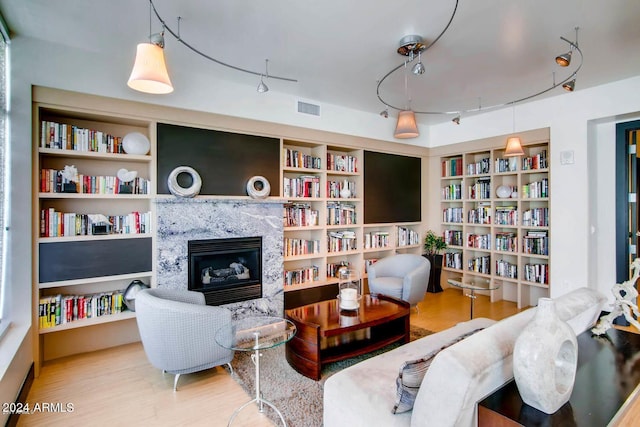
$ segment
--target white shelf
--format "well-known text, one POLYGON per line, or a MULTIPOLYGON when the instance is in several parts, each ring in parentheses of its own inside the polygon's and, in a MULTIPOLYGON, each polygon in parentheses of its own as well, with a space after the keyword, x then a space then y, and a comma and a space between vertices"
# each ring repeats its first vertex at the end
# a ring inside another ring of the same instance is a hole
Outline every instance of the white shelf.
POLYGON ((86 327, 113 322, 136 318, 135 317, 135 312, 127 310, 117 314, 105 315, 94 318, 89 318, 81 319, 67 323, 64 323, 53 327, 47 328, 39 329, 39 334, 45 334, 86 327))
POLYGON ((39 243, 53 243, 75 241, 87 241, 110 240, 126 239, 149 238, 153 237, 152 233, 134 233, 130 234, 116 234, 94 235, 71 236, 49 237, 40 237, 38 240, 39 243))
POLYGON ((94 200, 98 199, 127 200, 137 199, 144 200, 149 200, 154 198, 157 196, 150 194, 105 194, 83 193, 46 193, 40 192, 37 196, 41 199, 81 199, 94 200))
POLYGON ((74 158, 78 158, 115 161, 120 162, 152 162, 152 156, 148 155, 136 155, 121 153, 104 153, 85 151, 44 148, 39 148, 38 151, 41 155, 74 158))
POLYGON ((96 283, 102 283, 107 281, 126 280, 130 280, 151 277, 153 273, 150 271, 146 271, 148 272, 133 273, 117 275, 93 277, 88 278, 60 281, 39 283, 38 287, 41 289, 48 289, 60 287, 73 286, 96 283))

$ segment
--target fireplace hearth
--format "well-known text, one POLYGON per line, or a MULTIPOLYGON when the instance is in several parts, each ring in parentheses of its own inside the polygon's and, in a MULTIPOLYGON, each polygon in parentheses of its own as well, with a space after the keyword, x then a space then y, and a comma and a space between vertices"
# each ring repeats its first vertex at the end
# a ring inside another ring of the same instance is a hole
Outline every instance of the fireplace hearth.
POLYGON ((244 237, 242 238, 232 238, 197 240, 188 240, 188 289, 201 292, 205 295, 205 300, 208 305, 220 305, 260 298, 262 298, 262 237, 244 237))

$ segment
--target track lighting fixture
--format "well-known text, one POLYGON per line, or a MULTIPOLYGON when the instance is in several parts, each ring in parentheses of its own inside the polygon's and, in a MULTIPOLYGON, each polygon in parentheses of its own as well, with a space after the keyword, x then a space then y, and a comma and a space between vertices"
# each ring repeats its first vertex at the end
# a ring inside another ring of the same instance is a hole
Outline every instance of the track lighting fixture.
MULTIPOLYGON (((263 82, 263 75, 261 75, 260 78, 260 82, 257 88, 257 92, 260 93, 264 93, 269 91, 269 89, 267 85, 263 82)), ((269 76, 268 71, 268 59, 265 59, 265 75, 268 79, 269 76)))
POLYGON ((383 118, 388 118, 389 114, 388 109, 385 109, 380 112, 380 116, 385 117, 383 118))
POLYGON ((420 75, 424 74, 425 70, 425 68, 422 62, 421 61, 421 53, 422 52, 418 51, 418 63, 414 65, 412 69, 412 73, 415 75, 420 75))
MULTIPOLYGON (((512 136, 507 139, 504 155, 506 157, 520 156, 524 155, 524 151, 522 145, 521 139, 517 136, 512 136)), ((513 133, 515 133, 515 104, 513 104, 512 115, 513 133)))
POLYGON ((151 34, 151 8, 150 6, 149 17, 149 43, 138 43, 134 65, 128 81, 127 85, 133 89, 141 92, 153 94, 164 94, 171 93, 173 89, 166 66, 164 56, 164 32, 155 34, 151 34))
POLYGON ((571 61, 572 52, 571 50, 566 53, 559 55, 555 58, 556 63, 561 66, 565 67, 569 66, 571 61))
POLYGON ((575 88, 575 78, 572 79, 564 83, 563 83, 562 87, 567 91, 569 92, 573 92, 575 88))
MULTIPOLYGON (((426 44, 422 37, 418 35, 408 35, 401 38, 397 53, 408 58, 385 74, 377 83, 376 94, 379 100, 390 109, 394 109, 400 112, 397 128, 400 126, 401 116, 411 116, 414 123, 416 114, 443 115, 454 115, 452 122, 456 124, 460 124, 460 116, 463 114, 494 110, 521 102, 526 101, 544 94, 560 86, 569 91, 573 91, 577 74, 581 68, 584 60, 582 52, 578 45, 578 27, 575 27, 576 35, 576 42, 571 41, 561 36, 560 39, 569 44, 569 52, 556 56, 556 62, 563 67, 569 67, 572 63, 575 68, 567 77, 556 83, 554 72, 553 82, 550 86, 537 92, 504 103, 487 106, 480 106, 464 110, 442 111, 428 111, 411 108, 407 106, 394 105, 386 101, 381 94, 381 87, 387 78, 404 66, 405 70, 405 81, 407 64, 413 62, 417 55, 418 61, 411 69, 413 74, 419 75, 425 72, 425 68, 421 60, 421 55, 433 46, 444 35, 451 25, 458 8, 459 0, 455 0, 455 5, 447 23, 442 30, 430 43, 426 44)), ((396 129, 395 135, 397 138, 399 133, 396 129)), ((414 136, 417 136, 417 128, 414 136)), ((513 155, 523 155, 516 150, 519 154, 513 155)))
MULTIPOLYGON (((133 70, 127 84, 134 89, 144 92, 157 94, 173 92, 173 87, 170 81, 164 60, 163 44, 156 44, 150 36, 150 43, 143 43, 138 45, 136 58, 133 70)), ((152 13, 160 22, 164 31, 159 35, 164 36, 165 30, 174 37, 177 41, 190 50, 204 58, 223 66, 242 72, 260 76, 261 80, 257 90, 260 94, 269 90, 262 78, 269 78, 292 82, 297 82, 296 79, 266 74, 246 69, 223 62, 204 53, 185 41, 180 35, 180 17, 178 17, 177 32, 168 26, 156 10, 153 0, 149 0, 150 11, 149 26, 151 31, 151 25, 152 13)))
POLYGON ((403 139, 414 138, 419 136, 419 132, 417 126, 414 112, 410 110, 404 110, 399 112, 396 127, 394 134, 395 138, 403 139))

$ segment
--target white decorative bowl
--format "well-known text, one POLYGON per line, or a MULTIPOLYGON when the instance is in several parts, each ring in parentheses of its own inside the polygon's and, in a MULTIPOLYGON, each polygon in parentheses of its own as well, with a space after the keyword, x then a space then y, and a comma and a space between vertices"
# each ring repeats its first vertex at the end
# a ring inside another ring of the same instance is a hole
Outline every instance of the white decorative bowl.
POLYGON ((499 198, 508 198, 510 197, 512 192, 511 187, 503 185, 502 185, 497 188, 496 193, 499 198))
POLYGON ((129 154, 140 155, 144 155, 148 153, 150 148, 150 143, 148 139, 144 134, 137 132, 133 132, 124 136, 122 143, 125 153, 129 154))

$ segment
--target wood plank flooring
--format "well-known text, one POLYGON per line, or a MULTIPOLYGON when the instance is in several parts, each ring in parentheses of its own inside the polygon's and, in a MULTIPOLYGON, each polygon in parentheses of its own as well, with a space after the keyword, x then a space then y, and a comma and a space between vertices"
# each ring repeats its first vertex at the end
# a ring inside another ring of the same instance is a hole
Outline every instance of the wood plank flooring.
MULTIPOLYGON (((30 405, 48 403, 73 404, 73 412, 57 413, 42 411, 19 417, 18 426, 119 425, 187 426, 226 426, 234 410, 251 399, 230 376, 227 370, 221 367, 181 377, 178 392, 172 390, 173 376, 163 374, 149 364, 140 343, 134 343, 106 350, 58 359, 44 364, 39 377, 35 379, 27 399, 30 405)), ((429 293, 419 305, 419 311, 412 310, 410 323, 437 332, 469 319, 469 300, 459 289, 447 289, 443 292, 435 294, 429 293)), ((488 297, 479 296, 475 302, 474 317, 488 317, 498 320, 518 312, 515 303, 500 301, 491 304, 488 297)), ((233 425, 252 427, 273 426, 272 422, 257 410, 253 404, 245 408, 235 420, 233 425)))

